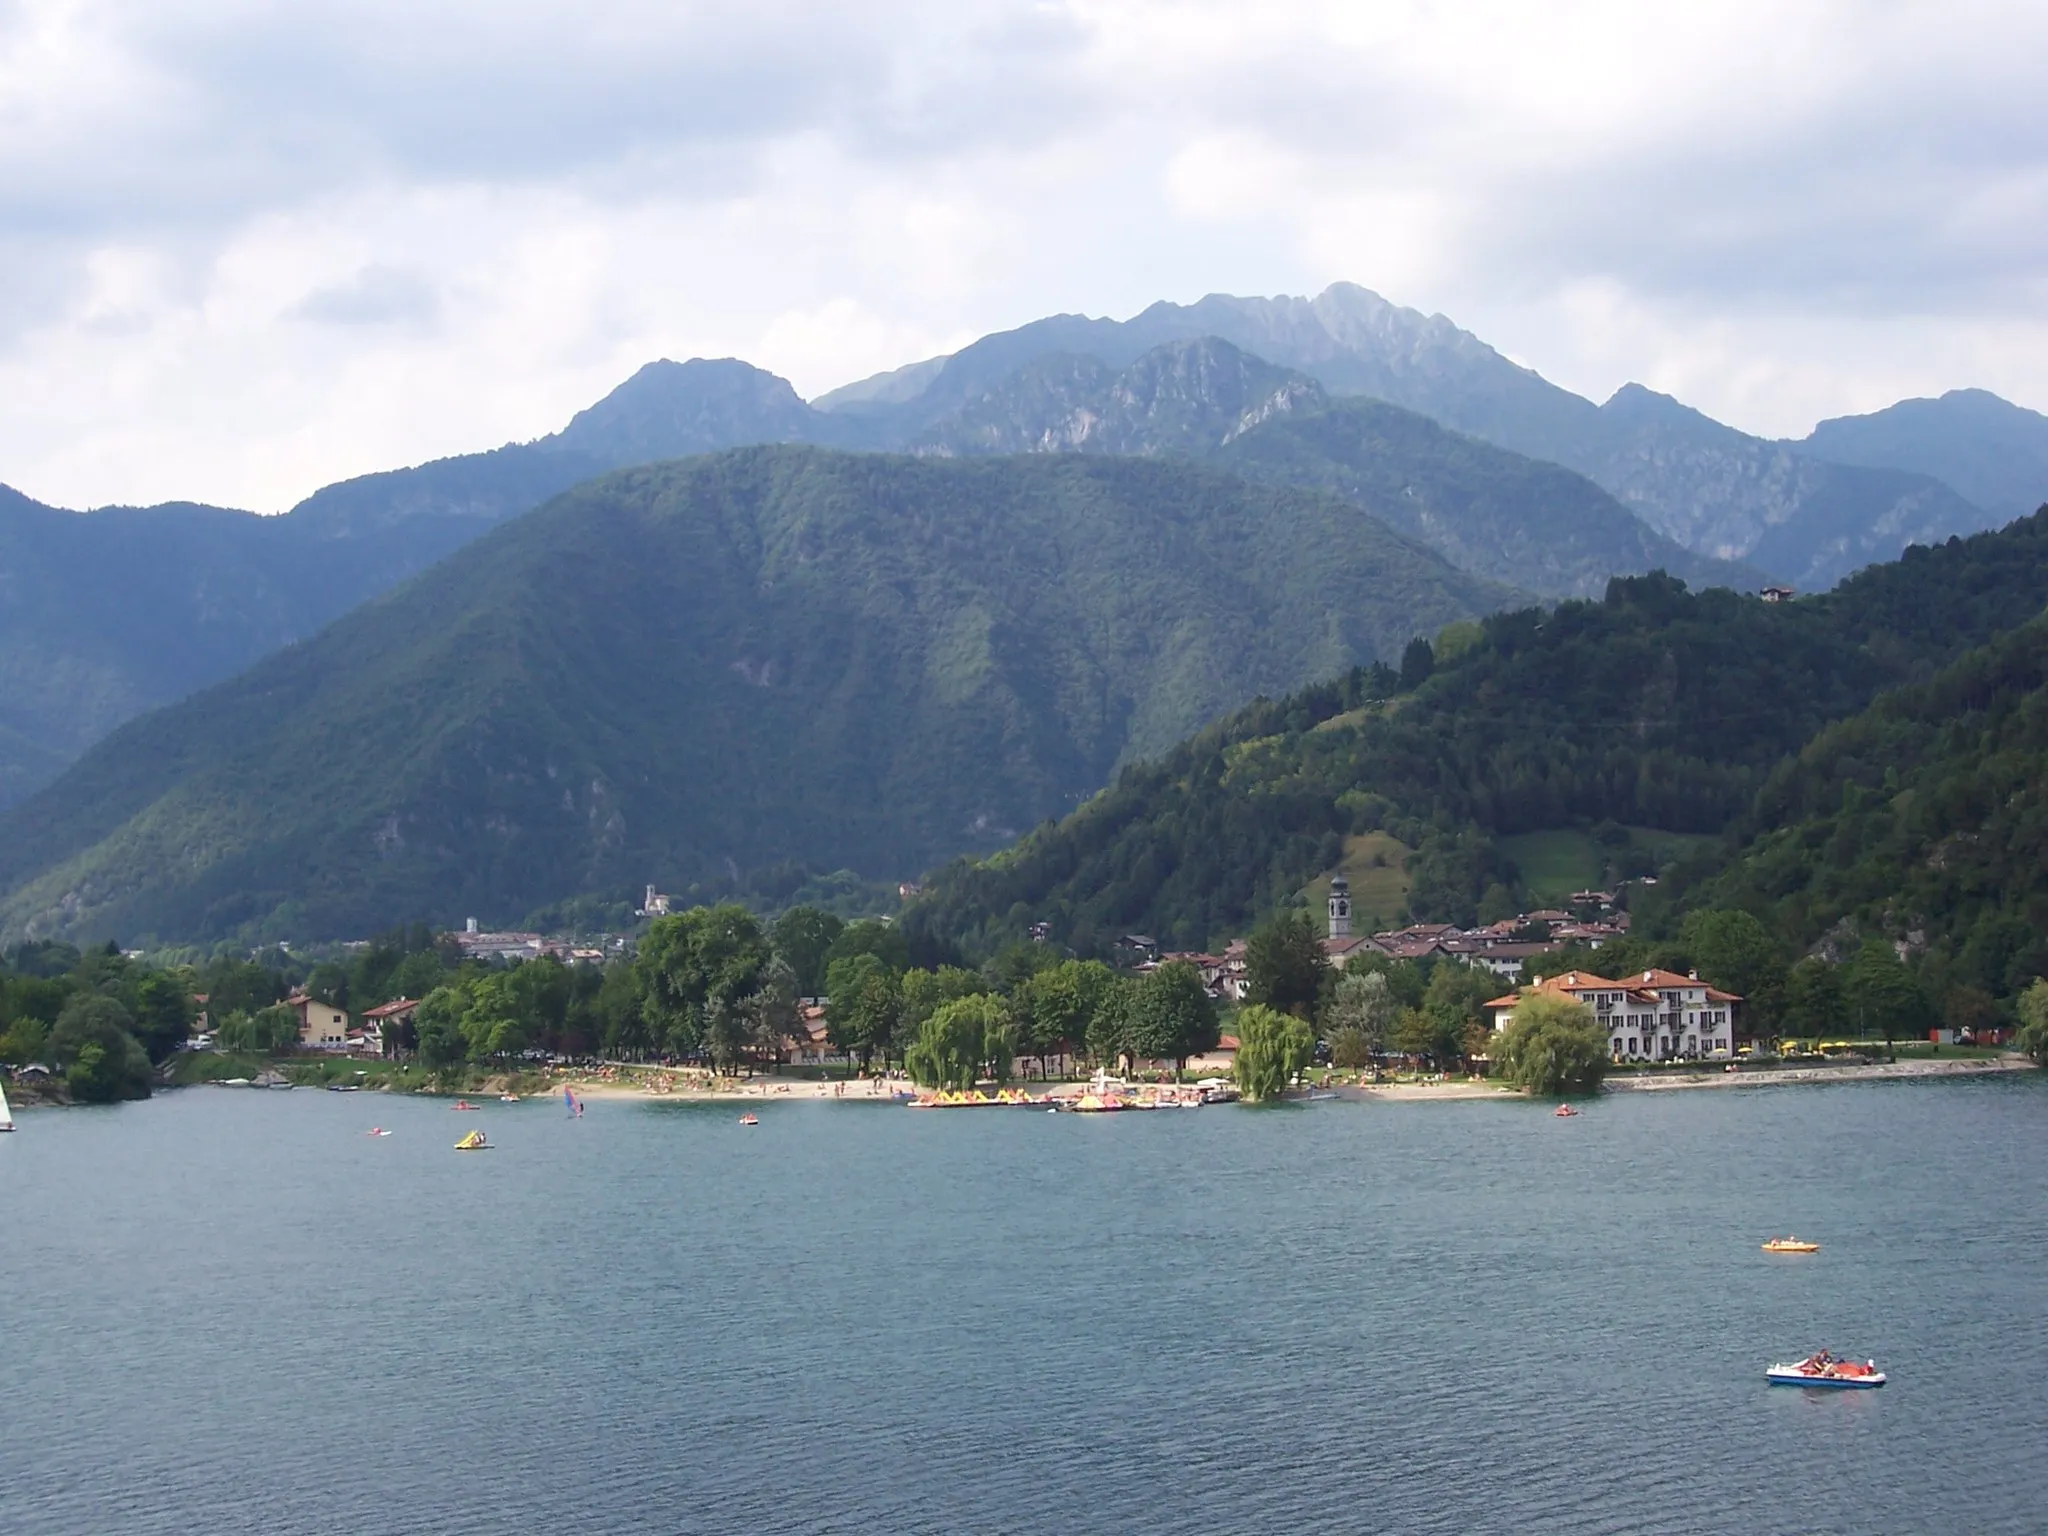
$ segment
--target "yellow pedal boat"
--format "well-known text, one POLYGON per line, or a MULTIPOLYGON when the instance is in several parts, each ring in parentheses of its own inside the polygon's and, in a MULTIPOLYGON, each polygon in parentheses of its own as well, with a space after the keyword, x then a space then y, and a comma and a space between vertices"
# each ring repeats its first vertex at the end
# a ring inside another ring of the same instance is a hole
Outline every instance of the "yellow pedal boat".
POLYGON ((454 1149, 462 1151, 489 1150, 490 1148, 482 1129, 474 1129, 453 1145, 454 1149))
POLYGON ((1773 1238, 1762 1243, 1762 1251, 1773 1253, 1811 1253, 1818 1252, 1821 1245, 1815 1242, 1798 1239, 1795 1235, 1781 1238, 1773 1238))

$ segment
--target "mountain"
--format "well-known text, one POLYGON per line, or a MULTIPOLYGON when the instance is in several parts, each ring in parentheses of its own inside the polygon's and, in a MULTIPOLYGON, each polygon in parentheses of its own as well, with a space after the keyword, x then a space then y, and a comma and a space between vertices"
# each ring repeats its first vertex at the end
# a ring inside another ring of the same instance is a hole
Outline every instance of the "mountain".
POLYGON ((1087 355, 1060 353, 1038 359, 933 422, 912 445, 922 453, 1075 452, 1196 457, 1253 481, 1323 490, 1343 497, 1475 573, 1549 596, 1597 594, 1610 576, 1663 568, 1694 582, 1754 588, 1766 578, 1753 569, 1703 557, 1659 535, 1584 477, 1446 430, 1426 417, 1369 398, 1338 401, 1306 375, 1267 363, 1218 338, 1208 337, 1154 347, 1120 370, 1087 355))
POLYGON ((0 825, 0 926, 7 934, 348 936, 407 915, 512 919, 546 900, 791 862, 897 877, 966 849, 992 847, 1098 789, 1123 762, 1159 752, 1222 711, 1402 648, 1411 635, 1502 606, 1513 593, 1469 575, 1334 497, 1247 484, 1189 464, 1126 458, 914 459, 781 447, 735 451, 605 476, 483 536, 420 577, 229 681, 122 727, 0 825))
POLYGON ((1338 396, 1372 396, 1426 415, 1447 427, 1587 475, 1665 536, 1713 558, 1753 561, 1807 587, 1825 587, 1865 562, 1892 557, 1909 542, 1975 532, 1999 520, 1921 473, 1885 467, 1851 473, 1802 451, 1736 431, 1638 386, 1627 386, 1601 407, 1512 362, 1444 317, 1402 308, 1359 286, 1339 282, 1315 297, 1243 298, 1213 294, 1192 305, 1156 304, 1125 322, 1062 314, 980 340, 960 352, 823 396, 816 404, 832 415, 859 408, 869 428, 903 444, 1035 360, 1060 353, 1083 355, 1120 369, 1162 344, 1214 335, 1267 362, 1307 374, 1338 396))
POLYGON ((1962 388, 1933 399, 1911 399, 1868 415, 1837 418, 1821 422, 1798 447, 1809 454, 1841 464, 1916 472, 1938 478, 1979 506, 2003 518, 2024 515, 2048 502, 2048 416, 2020 407, 1984 390, 1962 388))
POLYGON ((683 363, 665 360, 649 363, 591 407, 579 412, 561 432, 537 441, 539 447, 579 455, 606 468, 620 468, 747 445, 832 442, 849 437, 842 424, 802 402, 786 379, 734 359, 693 359, 683 363))
MULTIPOLYGON (((987 861, 961 861, 937 873, 903 921, 921 939, 986 951, 1045 920, 1059 942, 1101 952, 1122 932, 1144 931, 1179 949, 1213 944, 1243 929, 1371 840, 1417 919, 1462 921, 1514 911, 1527 893, 1514 849, 1531 836, 1645 858, 1676 835, 1713 839, 1738 826, 1773 770, 1826 725, 1858 713, 1886 688, 1921 681, 1968 649, 2039 615, 2048 599, 2048 511, 1996 533, 1953 541, 1863 573, 1825 596, 1772 604, 1721 589, 1693 595, 1665 576, 1617 578, 1602 601, 1490 616, 1478 635, 1448 636, 1442 661, 1424 675, 1358 671, 1283 699, 1257 701, 1153 761, 1134 764, 1079 810, 987 861)), ((1870 758, 1862 770, 1881 775, 1886 758, 1870 758)))
POLYGON ((34 791, 120 722, 237 672, 260 657, 310 635, 366 598, 424 569, 496 521, 595 471, 579 457, 511 448, 332 486, 280 517, 182 503, 78 513, 52 508, 0 486, 0 808, 34 791))
POLYGON ((234 674, 280 647, 307 638, 350 609, 429 566, 490 528, 607 469, 743 444, 835 438, 841 429, 798 399, 787 381, 737 361, 651 363, 550 437, 331 484, 276 518, 183 503, 78 513, 52 508, 0 486, 0 808, 19 802, 121 722, 234 674))

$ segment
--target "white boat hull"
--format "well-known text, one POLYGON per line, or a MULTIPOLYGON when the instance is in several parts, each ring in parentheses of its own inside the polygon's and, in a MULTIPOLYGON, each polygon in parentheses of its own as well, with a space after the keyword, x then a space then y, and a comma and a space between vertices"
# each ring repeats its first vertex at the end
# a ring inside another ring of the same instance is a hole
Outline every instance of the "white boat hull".
POLYGON ((1885 1386, 1887 1378, 1883 1371, 1857 1376, 1833 1376, 1804 1372, 1795 1364, 1776 1364, 1767 1369, 1767 1379, 1771 1384, 1823 1389, 1873 1389, 1885 1386))

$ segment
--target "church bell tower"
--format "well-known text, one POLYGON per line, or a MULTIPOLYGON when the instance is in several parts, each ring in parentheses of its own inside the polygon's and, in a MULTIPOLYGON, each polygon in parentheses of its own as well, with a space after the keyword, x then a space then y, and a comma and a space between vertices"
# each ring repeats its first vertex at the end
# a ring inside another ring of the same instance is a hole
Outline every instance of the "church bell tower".
POLYGON ((1332 880, 1328 902, 1328 936, 1333 939, 1349 937, 1351 933, 1351 912, 1348 879, 1340 872, 1332 880))

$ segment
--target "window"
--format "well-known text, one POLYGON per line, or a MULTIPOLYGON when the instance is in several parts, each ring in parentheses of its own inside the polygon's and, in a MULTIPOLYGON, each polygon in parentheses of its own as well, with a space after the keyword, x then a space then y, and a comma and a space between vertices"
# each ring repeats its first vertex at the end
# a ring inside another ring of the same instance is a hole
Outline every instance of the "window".
POLYGON ((1698 1035, 1688 1036, 1688 1044, 1687 1048, 1690 1053, 1697 1054, 1699 1050, 1699 1039, 1698 1035))
POLYGON ((1629 1037, 1627 1044, 1628 1054, 1632 1056, 1638 1054, 1638 1041, 1636 1037, 1629 1037))

